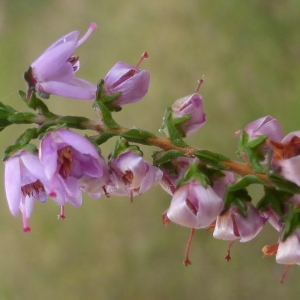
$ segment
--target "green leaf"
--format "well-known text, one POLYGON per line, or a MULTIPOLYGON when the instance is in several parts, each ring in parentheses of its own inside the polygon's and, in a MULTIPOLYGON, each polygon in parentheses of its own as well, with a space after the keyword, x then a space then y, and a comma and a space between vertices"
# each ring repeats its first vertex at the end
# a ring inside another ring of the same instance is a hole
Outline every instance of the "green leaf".
POLYGON ((38 116, 32 113, 26 112, 15 112, 15 113, 9 116, 8 119, 11 123, 18 124, 31 124, 36 122, 38 118, 38 116))
POLYGON ((102 103, 99 101, 95 101, 94 104, 94 106, 98 108, 100 110, 102 117, 102 119, 106 126, 111 129, 116 129, 120 128, 120 125, 116 123, 112 117, 112 115, 108 108, 102 103))
POLYGON ((299 194, 300 192, 300 187, 294 183, 287 180, 283 177, 280 175, 273 172, 269 172, 267 175, 269 180, 274 184, 281 190, 288 192, 292 194, 299 194))
POLYGON ((247 147, 244 147, 244 152, 246 153, 249 160, 249 163, 251 167, 255 172, 261 173, 265 170, 264 169, 260 163, 261 159, 261 155, 256 153, 252 151, 253 150, 247 147))
POLYGON ((292 205, 290 205, 288 215, 287 215, 282 218, 284 222, 284 225, 281 236, 281 240, 284 241, 292 234, 293 234, 296 229, 300 227, 300 209, 295 207, 292 205))
POLYGON ((265 193, 261 200, 257 203, 257 209, 264 211, 266 208, 270 208, 275 211, 278 215, 282 216, 285 212, 285 202, 290 199, 293 195, 287 192, 279 190, 275 188, 271 187, 266 187, 265 185, 264 189, 264 193, 265 193))
POLYGON ((107 131, 100 134, 98 138, 94 140, 94 144, 95 143, 98 145, 105 143, 107 140, 115 136, 116 136, 118 135, 112 132, 107 131))
POLYGON ((245 188, 252 184, 260 184, 264 185, 264 182, 260 179, 257 177, 253 175, 246 175, 239 180, 233 185, 229 186, 228 189, 230 191, 235 191, 240 189, 245 188))
POLYGON ((152 144, 147 141, 148 138, 153 138, 156 136, 152 133, 144 130, 138 129, 131 129, 127 131, 120 134, 120 136, 121 136, 129 141, 147 145, 151 145, 152 144))
POLYGON ((114 158, 118 157, 120 155, 124 152, 129 151, 129 150, 136 153, 138 155, 143 156, 143 154, 139 147, 135 145, 129 145, 129 143, 124 138, 120 137, 121 138, 117 139, 115 147, 111 154, 111 157, 114 158))
POLYGON ((245 218, 247 215, 247 207, 246 203, 251 201, 251 197, 248 193, 248 191, 244 188, 241 189, 232 191, 227 190, 227 191, 224 197, 224 207, 221 213, 221 215, 228 211, 232 206, 236 206, 240 214, 244 216, 245 218))
POLYGON ((249 147, 249 148, 254 150, 258 148, 259 147, 264 144, 267 138, 267 135, 262 135, 255 139, 247 142, 247 147, 249 147))
POLYGON ((62 124, 66 124, 69 128, 81 129, 86 129, 86 127, 82 124, 85 122, 89 121, 89 119, 84 117, 72 116, 66 116, 64 117, 58 118, 56 121, 56 123, 60 125, 62 124))
POLYGON ((208 178, 205 174, 201 172, 199 168, 199 164, 195 162, 196 163, 191 163, 181 179, 180 179, 178 183, 178 187, 192 180, 197 180, 202 186, 207 187, 210 183, 209 179, 208 178))
POLYGON ((178 130, 174 123, 174 121, 172 117, 172 110, 169 106, 165 111, 165 115, 164 115, 162 128, 166 127, 169 135, 169 137, 173 144, 180 147, 188 147, 188 146, 182 139, 182 133, 179 131, 178 130))
POLYGON ((170 150, 168 151, 161 151, 157 152, 153 155, 154 163, 154 164, 158 166, 171 161, 174 159, 179 158, 177 157, 182 157, 187 156, 177 150, 170 150))
POLYGON ((226 170, 229 168, 220 161, 230 161, 230 159, 220 154, 214 153, 207 150, 198 150, 192 153, 202 161, 218 169, 226 170))

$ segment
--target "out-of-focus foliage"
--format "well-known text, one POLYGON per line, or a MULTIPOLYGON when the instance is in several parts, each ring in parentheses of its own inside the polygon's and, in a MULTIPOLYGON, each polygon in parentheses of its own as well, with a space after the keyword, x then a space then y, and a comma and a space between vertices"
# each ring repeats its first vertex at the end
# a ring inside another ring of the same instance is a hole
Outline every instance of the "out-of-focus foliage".
MULTIPOLYGON (((27 109, 17 94, 18 89, 27 89, 21 75, 35 59, 53 42, 62 35, 76 29, 84 33, 90 22, 98 22, 98 28, 84 45, 78 48, 82 67, 78 75, 96 84, 119 59, 134 64, 145 50, 151 56, 141 66, 151 71, 151 84, 149 93, 140 103, 126 107, 115 118, 123 125, 129 127, 136 126, 156 133, 159 128, 165 107, 171 105, 176 99, 195 92, 198 77, 205 76, 201 89, 208 121, 198 133, 187 139, 188 143, 199 148, 217 151, 233 159, 237 141, 233 133, 255 119, 268 114, 278 119, 285 131, 299 130, 300 94, 299 66, 300 54, 299 26, 300 2, 295 0, 211 1, 167 1, 163 0, 143 1, 43 0, 0 0, 0 101, 20 110, 27 109)), ((261 247, 277 242, 277 233, 268 225, 253 242, 242 244, 238 242, 233 247, 232 260, 229 264, 223 259, 228 243, 212 239, 211 233, 197 231, 191 253, 192 265, 186 268, 182 262, 189 230, 172 224, 165 228, 161 222, 161 214, 169 205, 170 197, 157 187, 148 193, 134 199, 132 204, 127 198, 115 197, 96 201, 87 197, 79 210, 67 205, 67 219, 60 222, 56 218, 60 208, 53 203, 37 204, 30 220, 32 232, 27 234, 22 233, 21 218, 12 218, 8 209, 3 188, 1 194, 0 253, 0 299, 11 299, 203 299, 296 299, 299 294, 300 267, 293 266, 283 286, 278 283, 285 266, 276 265, 274 258, 262 259, 261 247)), ((62 99, 52 96, 47 102, 54 113, 81 115, 95 119, 90 102, 62 99)), ((1 148, 11 144, 21 131, 15 126, 1 132, 1 148)), ((104 155, 108 155, 112 142, 102 148, 104 155)), ((253 189, 254 201, 258 200, 260 192, 253 189)), ((145 151, 148 159, 154 149, 150 148, 145 151)))

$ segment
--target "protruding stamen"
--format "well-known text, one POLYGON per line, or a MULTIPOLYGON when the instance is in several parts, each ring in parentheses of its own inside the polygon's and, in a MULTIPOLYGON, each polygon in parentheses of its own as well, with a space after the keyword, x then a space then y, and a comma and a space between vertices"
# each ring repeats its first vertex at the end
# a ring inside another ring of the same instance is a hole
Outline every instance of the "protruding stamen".
POLYGON ((226 261, 227 259, 228 263, 231 259, 231 248, 235 241, 236 240, 233 240, 229 243, 226 256, 224 257, 226 261))
POLYGON ((65 208, 63 204, 61 207, 61 211, 59 215, 58 216, 59 221, 60 220, 64 220, 66 218, 65 213, 65 208))
POLYGON ((191 261, 189 259, 189 253, 191 245, 195 231, 195 228, 192 228, 190 234, 187 245, 185 253, 185 260, 184 258, 183 264, 186 266, 191 265, 191 261))
POLYGON ((280 282, 282 285, 283 283, 285 278, 291 266, 292 265, 287 265, 285 269, 283 274, 282 275, 280 282))
POLYGON ((136 66, 138 69, 143 60, 148 58, 149 56, 147 52, 144 52, 141 57, 136 66))
POLYGON ((199 77, 198 82, 196 89, 196 93, 198 93, 202 84, 204 81, 204 74, 201 79, 199 77))
POLYGON ((31 230, 29 226, 26 214, 25 198, 26 197, 22 197, 22 216, 23 226, 23 230, 24 234, 26 232, 30 232, 31 230))
POLYGON ((81 45, 89 36, 93 31, 93 30, 97 28, 97 24, 95 23, 91 23, 89 28, 83 37, 78 41, 77 46, 77 47, 81 45))

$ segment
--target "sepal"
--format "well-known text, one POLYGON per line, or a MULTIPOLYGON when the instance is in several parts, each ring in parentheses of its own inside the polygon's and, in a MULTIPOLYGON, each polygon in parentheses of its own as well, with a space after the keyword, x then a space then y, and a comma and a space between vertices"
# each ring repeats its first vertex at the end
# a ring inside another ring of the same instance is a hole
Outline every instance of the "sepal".
POLYGON ((182 140, 183 134, 178 130, 176 125, 172 116, 172 110, 169 106, 168 108, 166 108, 163 120, 163 124, 160 130, 162 132, 164 132, 164 128, 166 128, 168 135, 173 144, 180 147, 185 147, 189 146, 182 140))
POLYGON ((129 145, 129 144, 124 138, 120 138, 118 139, 117 139, 115 147, 110 156, 112 159, 116 158, 124 152, 128 151, 129 150, 135 153, 140 156, 143 156, 143 152, 140 150, 138 146, 134 145, 129 145))
POLYGON ((109 111, 113 111, 117 112, 122 110, 122 107, 117 105, 116 106, 115 100, 123 93, 119 92, 112 94, 106 94, 104 93, 105 89, 105 83, 103 79, 102 79, 98 82, 97 86, 96 97, 95 104, 97 105, 96 103, 100 103, 104 104, 109 111))

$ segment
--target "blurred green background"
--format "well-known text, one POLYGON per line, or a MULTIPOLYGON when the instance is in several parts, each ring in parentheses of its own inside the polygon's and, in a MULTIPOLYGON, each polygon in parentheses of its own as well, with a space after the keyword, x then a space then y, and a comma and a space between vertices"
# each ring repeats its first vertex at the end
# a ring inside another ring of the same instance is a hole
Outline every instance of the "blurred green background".
MULTIPOLYGON (((141 65, 152 73, 150 91, 141 103, 125 107, 115 118, 126 127, 137 126, 157 133, 165 107, 170 105, 178 98, 193 93, 199 77, 204 74, 205 81, 201 88, 208 119, 207 124, 196 134, 186 140, 193 146, 219 152, 235 160, 236 139, 233 133, 255 119, 269 114, 280 121, 285 132, 299 129, 300 96, 299 53, 300 1, 262 0, 249 1, 159 0, 148 1, 84 0, 0 0, 0 101, 20 110, 28 110, 16 94, 18 89, 27 89, 21 75, 35 59, 53 42, 64 34, 76 29, 84 33, 90 22, 97 22, 98 28, 76 52, 81 58, 81 69, 77 75, 95 83, 104 76, 114 63, 120 60, 135 64, 143 51, 148 51, 150 57, 141 65)), ((37 203, 30 221, 32 232, 27 234, 22 233, 21 215, 15 218, 9 214, 4 192, 1 188, 0 257, 0 299, 227 299, 296 299, 299 294, 300 267, 292 267, 283 286, 278 282, 285 266, 276 264, 273 257, 263 259, 261 249, 266 244, 277 243, 277 233, 268 225, 254 241, 244 244, 237 242, 232 249, 232 261, 227 263, 223 258, 226 253, 227 242, 214 240, 209 232, 197 231, 191 250, 192 266, 184 267, 182 263, 189 230, 172 224, 166 227, 161 224, 161 214, 168 206, 171 198, 157 186, 148 193, 136 198, 132 204, 127 198, 115 197, 95 201, 87 196, 80 210, 67 205, 67 219, 61 222, 56 219, 60 207, 51 202, 44 205, 37 203)), ((89 102, 62 99, 53 96, 47 102, 53 111, 63 114, 82 114, 90 118, 96 118, 89 102)), ((1 149, 13 142, 22 131, 15 125, 1 132, 1 149)), ((103 155, 108 156, 113 143, 103 146, 103 155)), ((253 188, 254 201, 258 200, 261 191, 253 188)), ((154 148, 144 150, 148 159, 154 148)))

